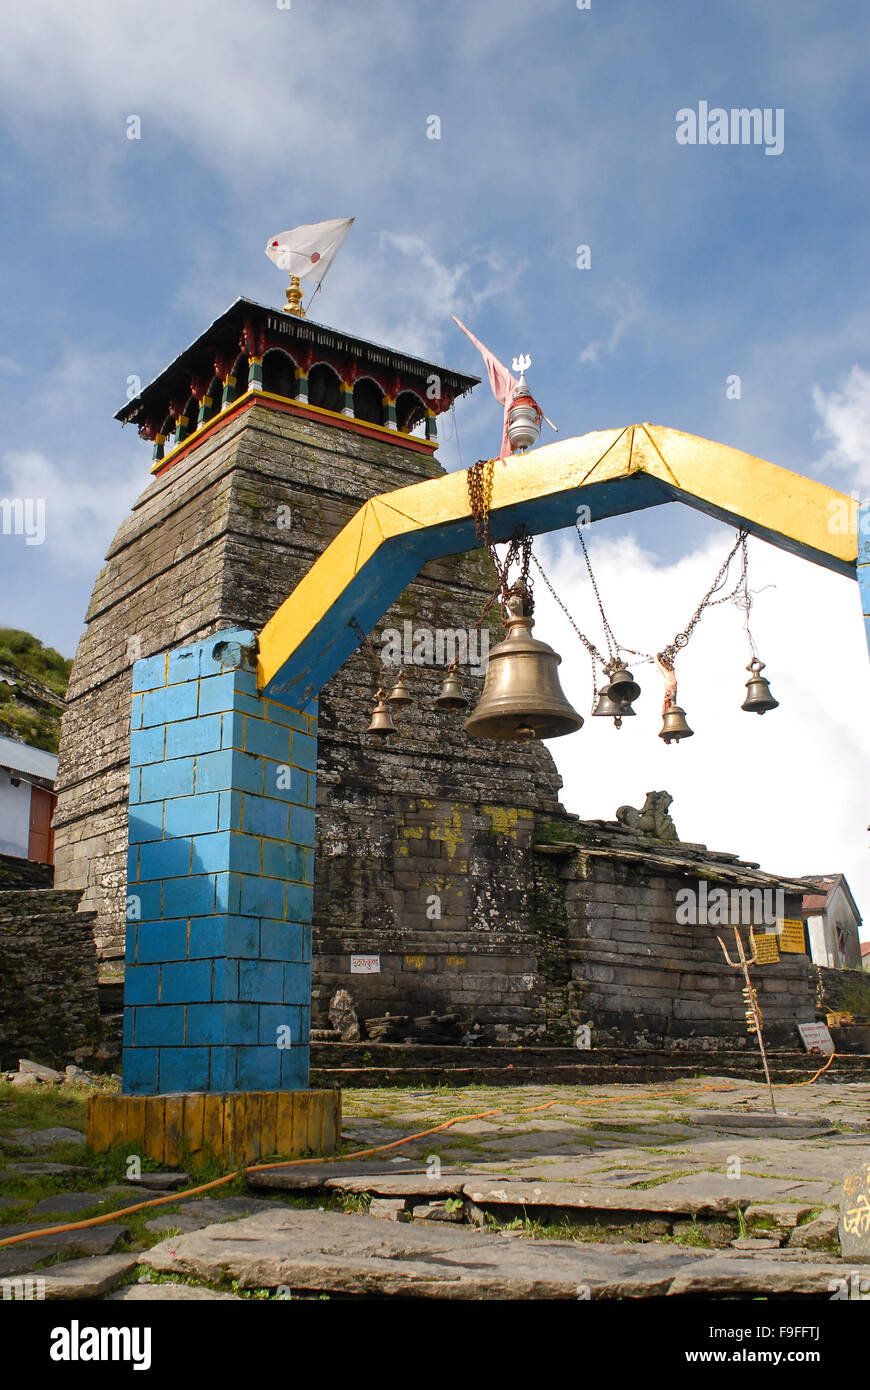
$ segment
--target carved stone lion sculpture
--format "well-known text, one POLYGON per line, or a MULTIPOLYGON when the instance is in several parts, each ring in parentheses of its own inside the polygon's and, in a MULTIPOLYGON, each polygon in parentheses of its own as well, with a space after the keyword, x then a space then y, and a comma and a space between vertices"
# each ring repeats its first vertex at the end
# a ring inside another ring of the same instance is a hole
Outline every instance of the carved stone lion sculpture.
POLYGON ((675 825, 668 811, 674 798, 666 791, 649 791, 643 806, 640 810, 627 805, 620 806, 616 813, 617 820, 624 829, 635 834, 639 834, 665 841, 675 842, 679 840, 675 825))

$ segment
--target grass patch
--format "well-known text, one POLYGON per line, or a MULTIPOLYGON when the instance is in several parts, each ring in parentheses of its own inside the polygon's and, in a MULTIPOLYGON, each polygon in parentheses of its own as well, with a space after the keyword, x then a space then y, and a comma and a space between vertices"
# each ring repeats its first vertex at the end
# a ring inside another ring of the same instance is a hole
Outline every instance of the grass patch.
POLYGON ((662 1237, 662 1243, 671 1243, 696 1248, 716 1248, 716 1242, 712 1237, 712 1233, 697 1223, 693 1216, 689 1229, 671 1233, 670 1235, 662 1237))
POLYGON ((0 1139, 12 1145, 11 1131, 18 1128, 43 1129, 64 1126, 84 1133, 89 1088, 60 1085, 40 1085, 24 1088, 15 1087, 4 1081, 0 1081, 0 1139))
POLYGON ((690 1169, 688 1170, 679 1170, 657 1177, 632 1182, 627 1185, 628 1189, 647 1190, 678 1179, 684 1176, 692 1175, 696 1170, 690 1169))
POLYGON ((574 1241, 578 1238, 577 1229, 565 1217, 560 1223, 544 1223, 527 1216, 517 1217, 506 1223, 501 1223, 488 1212, 485 1217, 486 1229, 494 1232, 503 1231, 517 1232, 525 1238, 537 1240, 545 1239, 550 1240, 574 1241))

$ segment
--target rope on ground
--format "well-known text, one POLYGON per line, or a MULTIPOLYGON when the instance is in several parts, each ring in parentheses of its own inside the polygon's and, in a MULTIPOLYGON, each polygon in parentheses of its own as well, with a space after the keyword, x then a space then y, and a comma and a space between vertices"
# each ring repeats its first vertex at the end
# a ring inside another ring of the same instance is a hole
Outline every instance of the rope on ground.
POLYGON ((832 1063, 837 1055, 834 1051, 831 1055, 826 1063, 808 1080, 789 1083, 775 1083, 773 1084, 783 1088, 798 1087, 812 1084, 817 1080, 819 1076, 825 1072, 832 1063))
MULTIPOLYGON (((337 1154, 246 1166, 205 1184, 112 1211, 86 1220, 43 1228, 0 1239, 0 1248, 108 1223, 135 1212, 185 1200, 227 1184, 246 1174, 307 1165, 351 1161, 387 1151, 443 1131, 456 1124, 484 1119, 508 1113, 508 1106, 477 1113, 455 1116, 433 1127, 393 1141, 348 1154, 337 1154)), ((635 1100, 636 1096, 619 1095, 587 1098, 570 1102, 574 1107, 591 1106, 635 1100)), ((555 1100, 510 1113, 518 1115, 532 1114, 566 1103, 562 1100, 555 1100)), ((812 1084, 830 1066, 837 1054, 833 1053, 824 1066, 808 1081, 793 1083, 773 1083, 782 1087, 812 1084)), ((737 1088, 702 1084, 691 1088, 692 1092, 730 1092, 737 1088)), ((652 1100, 684 1094, 686 1087, 679 1090, 659 1091, 649 1095, 652 1100)))

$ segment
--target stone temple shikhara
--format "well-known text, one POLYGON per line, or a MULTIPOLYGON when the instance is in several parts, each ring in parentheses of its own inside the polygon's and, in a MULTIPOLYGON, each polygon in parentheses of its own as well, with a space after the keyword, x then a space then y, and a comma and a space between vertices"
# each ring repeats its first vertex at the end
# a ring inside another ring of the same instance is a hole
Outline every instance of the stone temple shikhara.
MULTIPOLYGON (((219 989, 208 933, 220 918, 224 961, 235 953, 238 998, 264 1011, 281 1005, 265 966, 245 994, 255 935, 290 919, 313 883, 313 931, 299 927, 297 959, 312 951, 312 1027, 329 1028, 329 1001, 343 988, 379 1037, 414 1036, 414 1018, 453 1016, 443 1027, 457 1039, 476 1027, 491 1039, 570 1044, 580 1024, 592 1021, 597 1038, 616 1042, 746 1040, 741 984, 724 963, 714 927, 677 921, 677 892, 699 882, 778 895, 785 918, 798 919, 804 885, 677 838, 664 799, 621 809, 619 819, 581 822, 559 803, 560 779, 546 746, 469 740, 460 720, 432 708, 443 670, 413 667, 415 707, 386 746, 365 735, 374 693, 371 663, 361 647, 319 693, 314 807, 314 728, 283 717, 299 749, 288 820, 264 802, 251 835, 231 820, 231 790, 220 790, 221 735, 213 732, 256 695, 245 647, 366 499, 442 473, 436 455, 438 418, 476 385, 476 378, 240 298, 118 415, 154 446, 151 480, 116 534, 95 585, 71 678, 62 731, 56 820, 56 889, 82 889, 81 910, 92 911, 102 979, 122 978, 125 947, 139 1019, 135 1050, 163 1057, 160 1079, 147 1067, 127 1089, 197 1089, 294 1084, 292 1068, 266 1078, 257 1068, 273 1064, 254 1038, 244 1060, 212 1047, 196 1076, 172 1074, 179 1038, 160 1031, 175 997, 187 1047, 197 1009, 205 1039, 219 989), (202 821, 190 827, 195 860, 144 817, 143 807, 159 805, 167 826, 193 803, 202 821), (183 703, 196 694, 170 673, 180 648, 190 648, 200 694, 196 729, 183 703), (255 872, 283 893, 280 910, 250 881, 255 872), (235 632, 216 659, 206 639, 235 632), (147 826, 128 853, 128 819, 147 826), (232 862, 218 855, 221 837, 233 835, 232 862), (232 705, 218 696, 235 670, 232 705), (208 776, 215 779, 214 803, 201 795, 208 776)), ((471 630, 494 586, 488 557, 475 550, 430 561, 370 636, 376 647, 383 634, 471 630)), ((793 1042, 795 1024, 815 1015, 809 964, 799 945, 764 972, 761 993, 768 1038, 793 1042)), ((263 727, 255 756, 276 767, 287 739, 263 727)), ((465 691, 480 694, 482 673, 464 669, 465 691)), ((297 1020, 308 1041, 304 1006, 297 1020)))

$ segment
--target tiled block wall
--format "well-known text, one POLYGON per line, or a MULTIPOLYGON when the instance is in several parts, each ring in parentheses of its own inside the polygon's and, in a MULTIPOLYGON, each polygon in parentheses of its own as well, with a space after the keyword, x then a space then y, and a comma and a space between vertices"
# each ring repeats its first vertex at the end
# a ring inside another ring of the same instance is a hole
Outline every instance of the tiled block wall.
POLYGON ((858 510, 858 552, 857 575, 859 583, 868 645, 870 648, 870 500, 860 503, 858 510))
POLYGON ((316 717, 258 697, 252 665, 254 634, 235 629, 133 665, 123 1083, 125 1093, 307 1089, 316 775, 316 717))

